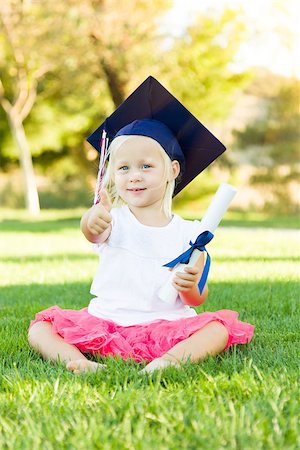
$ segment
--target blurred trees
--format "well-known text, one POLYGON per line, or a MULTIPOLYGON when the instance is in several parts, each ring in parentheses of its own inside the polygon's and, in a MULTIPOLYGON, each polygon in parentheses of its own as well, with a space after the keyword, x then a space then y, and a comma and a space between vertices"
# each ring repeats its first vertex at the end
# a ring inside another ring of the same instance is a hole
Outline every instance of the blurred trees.
MULTIPOLYGON (((189 27, 177 38, 168 36, 161 25, 163 16, 172 5, 172 0, 79 0, 66 0, 60 3, 49 0, 8 0, 0 5, 1 21, 0 52, 1 107, 0 112, 0 158, 2 169, 9 171, 20 158, 27 181, 27 198, 34 184, 31 157, 38 172, 50 177, 54 182, 51 188, 60 194, 70 181, 70 188, 74 191, 87 182, 92 187, 97 164, 91 160, 97 156, 82 144, 88 134, 108 115, 150 74, 156 77, 190 109, 213 132, 215 124, 229 115, 237 91, 243 89, 249 80, 249 74, 239 72, 234 64, 235 57, 244 38, 244 24, 238 13, 228 10, 216 16, 199 15, 189 27), (11 139, 12 134, 18 143, 19 151, 11 139)), ((285 164, 280 158, 284 135, 292 136, 295 130, 291 124, 293 113, 287 118, 288 110, 274 101, 279 91, 268 99, 270 108, 268 113, 277 124, 271 130, 265 119, 265 125, 257 123, 237 135, 239 148, 251 154, 249 142, 269 139, 263 150, 273 158, 275 175, 275 161, 285 164), (280 131, 280 126, 288 123, 292 130, 288 126, 280 131), (286 117, 286 121, 279 118, 286 117)), ((190 200, 199 195, 199 188, 192 188, 183 194, 190 200)), ((281 93, 282 105, 294 95, 287 89, 286 93, 281 93)), ((290 141, 288 151, 294 155, 293 145, 290 141)), ((31 208, 38 210, 36 193, 36 206, 31 208)), ((259 95, 265 96, 263 89, 259 95)))
MULTIPOLYGON (((28 26, 28 5, 25 3, 11 1, 1 5, 0 10, 3 34, 4 39, 2 41, 6 64, 1 66, 0 93, 0 103, 7 116, 10 129, 20 153, 20 159, 25 179, 27 207, 32 214, 37 214, 39 211, 39 204, 38 195, 34 178, 31 155, 28 143, 24 129, 23 122, 30 113, 36 98, 38 81, 49 69, 47 62, 39 64, 36 50, 32 53, 32 36, 24 33, 28 26), (23 27, 18 26, 22 21, 23 27)), ((36 35, 33 39, 36 42, 36 35)))
POLYGON ((90 45, 87 50, 92 56, 93 63, 90 71, 91 80, 95 77, 100 77, 105 79, 115 108, 120 105, 131 91, 145 78, 149 75, 149 71, 160 62, 160 46, 162 37, 159 28, 158 20, 172 5, 172 0, 154 0, 150 2, 146 0, 84 0, 79 7, 82 19, 85 23, 86 32, 90 39, 90 45))
POLYGON ((192 25, 188 27, 184 35, 176 39, 173 46, 166 56, 167 65, 164 70, 168 75, 170 88, 193 113, 204 123, 213 123, 227 116, 234 101, 234 93, 242 89, 247 83, 249 79, 249 73, 237 69, 234 64, 236 55, 244 38, 245 28, 244 18, 240 16, 239 12, 226 8, 221 14, 216 16, 200 14, 192 25))
MULTIPOLYGON (((218 128, 217 124, 229 115, 236 98, 235 94, 243 89, 249 83, 251 76, 249 72, 237 70, 234 64, 236 55, 244 38, 245 24, 239 12, 227 9, 220 14, 215 16, 200 14, 192 25, 188 27, 184 35, 176 39, 173 46, 167 54, 165 61, 169 66, 164 66, 169 80, 169 85, 171 89, 190 111, 208 128, 218 137, 218 132, 213 130, 218 128)), ((209 168, 197 178, 175 198, 174 205, 179 206, 187 202, 191 205, 196 204, 199 208, 199 191, 202 198, 210 195, 215 192, 218 186, 218 181, 212 179, 209 168)), ((230 162, 226 151, 216 163, 223 166, 229 166, 230 162)))
MULTIPOLYGON (((35 128, 34 132, 36 136, 40 135, 40 144, 43 140, 41 131, 32 116, 33 109, 37 102, 44 100, 43 113, 43 121, 47 121, 47 99, 55 99, 55 94, 62 94, 65 86, 71 84, 71 78, 75 86, 75 81, 72 76, 74 72, 74 58, 72 58, 72 44, 76 27, 76 18, 69 14, 68 9, 50 1, 36 2, 17 0, 9 0, 0 5, 1 31, 1 52, 3 57, 0 64, 0 103, 5 113, 13 137, 19 152, 19 157, 24 176, 26 200, 27 207, 32 214, 39 214, 39 202, 32 162, 32 149, 29 144, 24 126, 25 119, 30 123, 30 118, 35 128)), ((81 57, 85 56, 81 45, 81 57)))
MULTIPOLYGON (((9 0, 0 7, 2 39, 0 43, 2 56, 0 103, 9 123, 11 133, 14 138, 18 148, 25 181, 27 206, 32 213, 39 213, 39 204, 31 157, 56 148, 61 154, 66 147, 74 149, 90 125, 90 120, 95 117, 97 111, 98 120, 107 113, 112 101, 116 107, 122 102, 130 88, 130 83, 135 84, 142 71, 147 72, 146 60, 151 63, 154 59, 155 42, 157 13, 170 4, 170 0, 155 0, 150 3, 143 0, 114 1, 110 0, 85 0, 81 2, 70 0, 63 2, 9 0), (81 112, 81 120, 73 114, 81 112)), ((8 153, 2 150, 2 162, 9 160, 14 153, 10 144, 8 153)), ((84 160, 77 151, 78 162, 84 165, 84 160)), ((0 131, 7 138, 4 126, 0 131)))
POLYGON ((247 152, 248 162, 256 168, 249 182, 263 191, 268 190, 273 194, 272 206, 284 213, 295 212, 295 204, 299 199, 299 194, 296 183, 299 178, 299 166, 300 122, 299 105, 300 83, 298 79, 279 79, 269 75, 254 86, 255 92, 264 102, 264 111, 256 118, 246 126, 244 130, 234 132, 238 151, 247 152))

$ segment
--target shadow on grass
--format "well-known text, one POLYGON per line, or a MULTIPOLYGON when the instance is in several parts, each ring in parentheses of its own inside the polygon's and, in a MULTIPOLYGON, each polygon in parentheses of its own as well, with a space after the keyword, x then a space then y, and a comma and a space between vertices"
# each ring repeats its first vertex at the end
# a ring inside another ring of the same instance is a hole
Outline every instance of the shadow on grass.
POLYGON ((273 228, 282 229, 286 228, 291 229, 299 229, 300 221, 298 216, 295 216, 284 218, 278 217, 263 220, 235 219, 226 219, 222 220, 221 227, 229 227, 252 228, 273 228))
POLYGON ((64 229, 79 229, 81 216, 72 216, 68 218, 58 218, 51 220, 32 220, 32 221, 16 219, 15 220, 9 219, 3 219, 0 223, 0 232, 18 232, 47 233, 56 232, 60 231, 64 229))
MULTIPOLYGON (((68 253, 64 252, 63 254, 47 255, 40 256, 38 255, 6 256, 2 257, 0 255, 0 261, 8 263, 38 263, 43 261, 56 262, 65 261, 67 260, 77 262, 91 260, 95 260, 98 258, 96 254, 90 251, 86 253, 68 253)), ((220 256, 214 256, 214 262, 221 262, 225 263, 238 262, 277 262, 275 261, 284 262, 298 262, 300 258, 299 256, 255 256, 251 257, 245 256, 228 256, 224 257, 220 256)))
MULTIPOLYGON (((79 227, 81 216, 76 214, 73 216, 61 218, 45 219, 40 218, 31 220, 29 219, 24 220, 20 219, 3 219, 0 223, 0 232, 22 232, 43 233, 56 232, 65 229, 79 229, 79 227)), ((226 219, 222 220, 221 227, 254 228, 284 228, 295 229, 299 228, 300 222, 299 217, 289 217, 285 218, 278 217, 264 220, 234 219, 226 219)), ((192 216, 187 219, 193 220, 192 216)))
MULTIPOLYGON (((204 304, 196 308, 199 312, 209 310, 237 308, 253 318, 265 315, 266 321, 277 317, 279 322, 283 320, 284 316, 278 317, 278 313, 282 313, 289 318, 297 311, 295 302, 299 301, 299 282, 293 281, 250 280, 252 281, 224 282, 210 282, 209 296, 204 304)), ((89 282, 70 282, 58 284, 20 284, 1 287, 0 296, 0 307, 3 313, 3 308, 15 317, 23 318, 27 311, 41 310, 55 304, 59 304, 63 308, 78 308, 87 306, 91 296, 89 292, 90 286, 89 282)), ((70 255, 68 257, 80 260, 86 258, 81 254, 70 255)), ((0 320, 4 319, 5 315, 1 314, 0 320)), ((86 257, 90 258, 89 253, 86 257)))
POLYGON ((80 262, 89 260, 93 261, 94 260, 96 261, 98 258, 96 254, 90 251, 86 253, 68 253, 64 252, 63 254, 48 255, 38 256, 33 255, 25 256, 27 255, 17 256, 8 256, 0 257, 0 261, 8 263, 15 263, 17 264, 21 262, 24 263, 37 263, 45 261, 54 262, 69 261, 80 262))
POLYGON ((221 256, 214 256, 214 261, 217 262, 229 263, 232 262, 252 262, 250 263, 257 262, 270 262, 272 263, 277 261, 286 262, 298 262, 300 258, 300 256, 263 256, 265 255, 257 256, 258 255, 250 256, 233 256, 227 255, 223 257, 221 256))

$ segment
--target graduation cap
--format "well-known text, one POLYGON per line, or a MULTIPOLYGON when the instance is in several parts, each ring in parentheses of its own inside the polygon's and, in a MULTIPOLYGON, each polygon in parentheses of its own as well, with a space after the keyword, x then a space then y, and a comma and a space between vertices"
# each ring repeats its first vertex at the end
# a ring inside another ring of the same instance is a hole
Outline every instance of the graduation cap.
POLYGON ((182 172, 176 185, 174 195, 176 195, 219 156, 226 150, 225 146, 202 124, 167 90, 153 77, 149 76, 97 129, 86 140, 100 153, 102 131, 106 131, 109 142, 117 136, 126 135, 141 135, 153 138, 161 145, 172 160, 177 159, 181 166, 182 172))

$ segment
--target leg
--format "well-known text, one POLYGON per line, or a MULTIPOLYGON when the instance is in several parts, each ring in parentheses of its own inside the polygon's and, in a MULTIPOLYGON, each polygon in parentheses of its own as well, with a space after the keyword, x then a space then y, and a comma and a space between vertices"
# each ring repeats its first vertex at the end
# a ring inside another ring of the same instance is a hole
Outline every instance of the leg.
POLYGON ((226 346, 228 339, 228 333, 224 325, 217 321, 211 322, 188 338, 178 343, 161 357, 154 360, 145 367, 144 372, 148 372, 150 373, 157 369, 166 367, 171 364, 178 365, 180 361, 185 361, 190 360, 193 362, 197 362, 205 359, 209 354, 214 356, 223 351, 226 346))
POLYGON ((75 373, 78 373, 86 371, 94 371, 101 367, 105 366, 89 360, 80 352, 76 346, 66 343, 60 335, 53 333, 52 326, 49 322, 42 321, 34 324, 30 329, 28 337, 29 343, 33 349, 40 353, 44 359, 50 360, 56 362, 60 361, 66 363, 67 368, 75 373))

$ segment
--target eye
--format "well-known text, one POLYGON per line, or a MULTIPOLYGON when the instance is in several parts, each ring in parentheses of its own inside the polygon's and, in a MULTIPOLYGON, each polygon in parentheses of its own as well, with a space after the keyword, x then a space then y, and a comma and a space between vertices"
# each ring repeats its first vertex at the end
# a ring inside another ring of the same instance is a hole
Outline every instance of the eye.
POLYGON ((128 170, 128 166, 125 165, 120 167, 119 168, 118 170, 120 171, 124 171, 128 170))
POLYGON ((148 169, 152 167, 151 165, 147 164, 143 164, 142 167, 144 169, 148 169))

